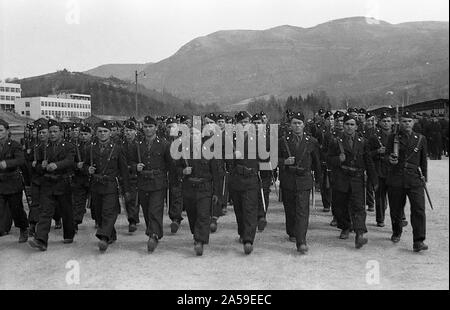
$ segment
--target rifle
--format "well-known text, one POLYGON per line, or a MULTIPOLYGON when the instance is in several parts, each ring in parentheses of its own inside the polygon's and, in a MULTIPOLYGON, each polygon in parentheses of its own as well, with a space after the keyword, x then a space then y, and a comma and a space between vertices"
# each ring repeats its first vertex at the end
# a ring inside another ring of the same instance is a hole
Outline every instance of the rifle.
POLYGON ((267 213, 267 209, 264 195, 263 188, 262 179, 259 171, 258 173, 258 177, 260 185, 260 192, 262 200, 263 208, 265 213, 267 213))
POLYGON ((312 207, 315 208, 315 174, 313 170, 312 172, 312 191, 311 195, 312 203, 312 207))
POLYGON ((116 177, 115 179, 116 181, 118 193, 118 198, 120 207, 126 211, 126 206, 125 199, 123 195, 122 191, 118 178, 116 177))
POLYGON ((421 168, 419 167, 418 166, 418 171, 420 176, 421 182, 422 180, 422 185, 424 189, 428 200, 431 208, 432 210, 434 209, 433 206, 430 195, 427 188, 426 183, 426 181, 421 168))
POLYGON ((29 209, 31 205, 31 204, 29 200, 29 198, 27 194, 26 189, 25 181, 23 175, 23 171, 22 173, 21 169, 18 169, 19 174, 21 179, 22 187, 23 185, 23 190, 22 190, 25 195, 27 204, 28 206, 29 209))
MULTIPOLYGON (((91 188, 92 182, 92 175, 89 174, 88 181, 89 179, 89 189, 86 201, 86 208, 89 209, 91 208, 92 198, 91 188)), ((90 166, 93 166, 93 142, 91 142, 90 151, 90 166)))

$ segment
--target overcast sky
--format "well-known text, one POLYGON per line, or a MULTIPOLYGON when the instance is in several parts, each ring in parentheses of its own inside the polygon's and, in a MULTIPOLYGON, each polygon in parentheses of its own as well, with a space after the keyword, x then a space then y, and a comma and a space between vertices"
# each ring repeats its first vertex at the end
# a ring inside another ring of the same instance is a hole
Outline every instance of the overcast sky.
POLYGON ((134 63, 157 62, 172 55, 183 45, 193 39, 219 30, 238 29, 266 29, 281 25, 309 27, 334 19, 356 16, 369 16, 392 23, 429 20, 442 21, 449 21, 449 0, 260 0, 38 0, 0 0, 0 80, 9 77, 25 77, 43 74, 66 68, 71 71, 83 71, 106 63, 134 63))

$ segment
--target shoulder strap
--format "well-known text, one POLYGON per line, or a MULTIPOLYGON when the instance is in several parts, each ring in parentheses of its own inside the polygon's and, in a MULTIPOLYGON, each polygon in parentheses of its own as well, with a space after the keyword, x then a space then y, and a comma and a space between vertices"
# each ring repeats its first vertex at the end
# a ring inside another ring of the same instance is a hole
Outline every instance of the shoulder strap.
POLYGON ((101 175, 102 175, 106 172, 106 168, 107 168, 109 163, 111 160, 116 145, 114 143, 113 146, 108 158, 106 163, 102 171, 101 175))
POLYGON ((405 160, 405 162, 408 162, 409 158, 410 160, 414 154, 418 153, 423 137, 422 135, 419 135, 419 139, 416 146, 413 151, 414 152, 411 152, 405 160))

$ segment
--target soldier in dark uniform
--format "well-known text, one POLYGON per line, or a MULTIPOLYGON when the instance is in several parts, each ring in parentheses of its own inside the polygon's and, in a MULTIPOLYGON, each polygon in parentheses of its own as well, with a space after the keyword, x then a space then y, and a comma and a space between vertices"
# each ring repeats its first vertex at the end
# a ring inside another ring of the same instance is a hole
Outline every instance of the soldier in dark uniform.
MULTIPOLYGON (((173 234, 177 233, 180 227, 183 220, 182 212, 183 210, 182 178, 182 170, 173 163, 168 167, 168 192, 169 198, 168 205, 169 211, 168 209, 169 216, 171 223, 170 227, 173 234)), ((170 144, 174 142, 175 140, 180 139, 181 133, 179 130, 178 124, 176 119, 170 116, 166 121, 166 127, 165 140, 170 144)))
MULTIPOLYGON (((209 243, 210 226, 212 214, 212 208, 218 205, 219 179, 219 169, 217 160, 213 158, 207 160, 204 152, 207 151, 207 147, 204 143, 215 134, 214 131, 213 123, 206 123, 207 128, 203 130, 204 137, 201 137, 203 133, 195 131, 191 128, 189 140, 189 145, 186 150, 182 150, 183 157, 176 163, 183 168, 183 180, 182 184, 183 190, 183 204, 187 213, 190 229, 194 239, 194 249, 197 256, 203 255, 203 245, 209 243), (201 154, 201 159, 194 159, 193 153, 201 154), (201 143, 194 143, 198 141, 201 143)), ((215 116, 210 114, 206 119, 214 120, 215 116)), ((213 145, 209 145, 209 152, 213 153, 213 145)), ((184 145, 179 146, 184 148, 184 145)))
POLYGON ((286 231, 290 238, 295 238, 298 252, 305 254, 308 250, 306 238, 309 220, 309 198, 314 182, 311 171, 313 170, 317 176, 319 182, 322 179, 321 166, 318 151, 318 141, 304 132, 304 115, 299 112, 292 114, 290 124, 292 132, 286 137, 280 138, 278 148, 279 152, 280 186, 282 190, 283 204, 285 210, 286 220, 286 231))
MULTIPOLYGON (((374 136, 377 134, 377 130, 375 124, 375 115, 370 112, 366 112, 365 116, 364 129, 360 132, 364 138, 368 141, 374 136)), ((376 211, 375 210, 375 193, 373 189, 373 185, 368 182, 366 182, 365 203, 367 206, 367 211, 372 212, 376 211)), ((365 109, 361 109, 362 112, 365 109)))
POLYGON ((129 195, 126 200, 126 212, 129 225, 129 233, 134 233, 137 229, 137 225, 139 222, 139 210, 137 184, 137 173, 135 169, 133 171, 132 158, 135 156, 131 153, 137 150, 135 144, 138 143, 137 136, 136 123, 131 120, 127 120, 124 125, 124 134, 125 138, 122 142, 122 146, 126 159, 128 167, 129 175, 129 195))
MULTIPOLYGON (((229 174, 226 160, 225 159, 225 144, 230 143, 233 139, 230 132, 226 131, 227 120, 227 116, 219 113, 216 117, 217 130, 216 134, 220 136, 222 140, 222 149, 223 147, 222 157, 219 161, 219 166, 223 169, 219 169, 220 185, 219 200, 219 204, 221 208, 220 216, 226 215, 227 211, 227 207, 229 195, 228 186, 228 178, 229 174)), ((214 218, 220 213, 216 211, 216 215, 213 215, 211 226, 211 232, 215 232, 217 229, 217 219, 214 223, 214 218)))
POLYGON ((113 143, 111 136, 111 124, 106 121, 101 121, 97 124, 96 133, 97 139, 86 148, 86 153, 84 167, 90 175, 91 179, 91 185, 90 189, 91 195, 91 213, 94 208, 95 218, 98 225, 96 236, 99 240, 98 247, 101 252, 105 252, 110 244, 112 244, 117 238, 116 230, 114 226, 120 211, 119 197, 121 184, 127 198, 129 195, 129 174, 124 152, 120 143, 113 143))
POLYGON ((358 109, 357 110, 358 115, 357 118, 357 126, 358 126, 357 130, 358 132, 362 132, 365 130, 366 126, 366 113, 367 113, 366 109, 362 108, 358 109))
POLYGON ((23 186, 19 168, 25 164, 24 154, 21 145, 17 142, 10 139, 9 123, 0 118, 0 237, 9 232, 9 227, 4 227, 10 217, 13 219, 16 227, 20 228, 20 233, 19 242, 24 244, 28 239, 28 223, 27 216, 23 208, 22 197, 23 186), (8 207, 9 212, 6 211, 8 207))
POLYGON ((442 129, 440 124, 436 116, 437 115, 432 114, 431 118, 431 122, 429 123, 427 132, 429 140, 430 155, 430 159, 439 160, 441 160, 442 152, 442 129))
POLYGON ((36 168, 37 173, 41 176, 40 187, 39 220, 36 226, 35 238, 29 242, 32 247, 44 251, 48 248, 48 234, 50 230, 51 220, 55 213, 55 209, 59 209, 62 218, 63 226, 63 236, 65 244, 72 243, 75 234, 70 181, 74 166, 74 148, 72 144, 63 141, 63 137, 62 124, 50 119, 48 123, 49 131, 49 144, 41 144, 37 151, 38 152, 36 168))
POLYGON ((387 112, 383 112, 379 117, 379 121, 380 129, 368 138, 372 158, 374 162, 378 177, 378 189, 375 193, 375 199, 376 221, 378 227, 384 227, 385 216, 385 212, 387 208, 387 190, 386 179, 389 167, 388 156, 386 149, 390 135, 392 134, 392 118, 387 112))
POLYGON ((442 131, 442 147, 443 153, 447 158, 449 155, 449 122, 448 118, 445 118, 443 114, 440 114, 439 117, 439 121, 442 131))
POLYGON ((348 239, 352 223, 353 228, 356 233, 355 243, 355 247, 359 249, 369 241, 363 235, 367 232, 366 223, 366 212, 364 204, 364 175, 366 171, 369 178, 374 186, 377 187, 377 177, 372 159, 370 156, 368 143, 362 136, 356 133, 357 126, 355 117, 348 114, 344 115, 344 135, 329 146, 328 161, 331 165, 334 174, 333 186, 335 190, 333 193, 333 199, 336 203, 336 214, 338 226, 342 231, 340 237, 342 239, 348 239))
POLYGON ((145 136, 143 140, 138 142, 135 146, 135 150, 131 152, 133 156, 131 160, 133 164, 132 169, 137 171, 138 179, 139 203, 142 207, 147 229, 145 234, 149 237, 147 245, 148 252, 153 252, 157 246, 159 241, 163 236, 163 223, 164 201, 167 191, 167 175, 169 168, 172 164, 172 158, 170 154, 170 146, 168 142, 156 135, 157 128, 155 119, 147 115, 144 119, 143 128, 145 136))
POLYGON ((259 167, 259 161, 256 155, 257 152, 256 147, 256 132, 252 132, 250 123, 251 115, 245 111, 241 111, 234 117, 239 124, 234 144, 234 159, 229 161, 230 173, 229 186, 235 212, 236 219, 238 226, 239 241, 244 244, 244 251, 248 256, 253 250, 253 245, 257 227, 258 213, 258 197, 260 190, 260 186, 258 177, 259 167), (238 141, 242 141, 243 148, 237 144, 238 141))
POLYGON ((411 111, 405 110, 401 116, 400 131, 390 136, 388 142, 386 151, 389 156, 390 169, 386 181, 388 188, 388 194, 393 233, 391 240, 395 243, 399 243, 402 233, 402 221, 407 196, 411 206, 411 224, 413 228, 413 248, 415 252, 429 249, 425 242, 426 234, 425 198, 423 184, 421 173, 427 181, 427 143, 425 138, 420 134, 416 133, 412 130, 413 126, 413 117, 411 111))

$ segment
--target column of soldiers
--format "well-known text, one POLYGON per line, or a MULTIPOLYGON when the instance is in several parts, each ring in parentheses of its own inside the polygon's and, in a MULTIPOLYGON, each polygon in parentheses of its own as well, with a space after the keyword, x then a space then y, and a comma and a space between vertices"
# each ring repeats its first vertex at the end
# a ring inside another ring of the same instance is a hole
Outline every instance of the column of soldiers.
POLYGON ((278 127, 278 144, 270 145, 271 128, 267 115, 263 112, 252 115, 243 110, 233 117, 211 113, 204 116, 200 131, 191 117, 180 115, 173 117, 145 117, 142 124, 131 118, 123 123, 101 121, 93 127, 77 124, 67 127, 53 120, 40 119, 29 127, 21 145, 10 138, 8 124, 0 119, 0 236, 7 234, 13 222, 20 230, 19 243, 28 241, 32 247, 43 251, 47 249, 52 218, 57 222, 55 228, 62 226, 64 244, 72 243, 88 208, 94 221, 99 250, 104 253, 117 239, 115 224, 122 208, 126 212, 129 233, 136 233, 141 208, 145 220, 148 252, 153 253, 163 237, 164 204, 167 206, 171 233, 177 233, 182 223, 185 210, 194 242, 195 254, 201 256, 211 234, 217 231, 220 217, 225 215, 229 202, 233 205, 237 224, 238 240, 243 246, 244 253, 249 255, 253 251, 256 232, 266 228, 270 192, 273 185, 284 207, 288 240, 296 243, 297 252, 308 253, 307 236, 310 213, 310 196, 320 190, 324 212, 332 212, 331 224, 341 230, 339 238, 347 240, 354 231, 356 248, 362 248, 367 242, 366 212, 376 212, 377 226, 384 227, 385 213, 389 204, 392 224, 392 242, 399 242, 406 222, 404 212, 407 196, 410 201, 414 251, 426 250, 425 237, 425 204, 424 187, 427 177, 428 142, 439 143, 448 149, 448 120, 446 134, 436 136, 437 126, 445 127, 444 122, 433 121, 433 126, 424 126, 408 111, 404 111, 395 127, 391 115, 386 113, 376 116, 362 109, 351 109, 333 112, 320 109, 313 121, 307 121, 303 113, 287 111, 284 120, 278 127), (270 158, 261 158, 256 151, 260 145, 268 151, 277 148, 278 166, 274 167, 270 158), (30 211, 27 218, 22 200, 24 189, 30 211), (431 130, 431 136, 425 138, 416 128, 431 130), (172 153, 174 144, 181 157, 175 158, 172 153), (181 125, 187 125, 187 138, 182 134, 181 125), (216 156, 209 158, 201 156, 206 151, 216 156), (219 145, 208 143, 214 138, 220 141, 219 145), (227 124, 235 128, 228 132, 227 124))

